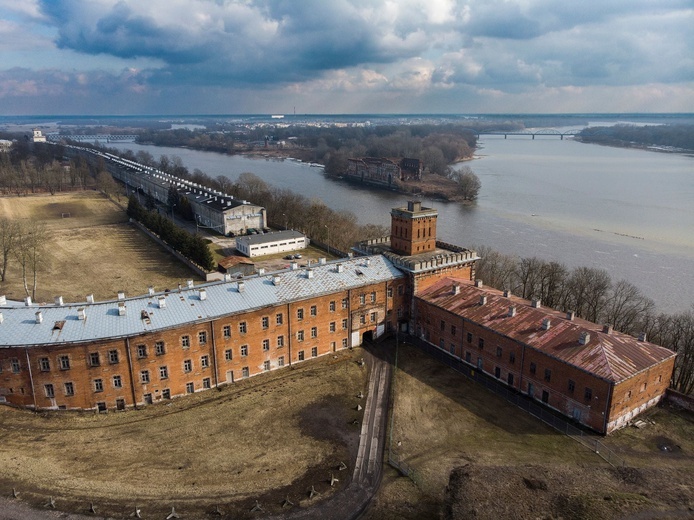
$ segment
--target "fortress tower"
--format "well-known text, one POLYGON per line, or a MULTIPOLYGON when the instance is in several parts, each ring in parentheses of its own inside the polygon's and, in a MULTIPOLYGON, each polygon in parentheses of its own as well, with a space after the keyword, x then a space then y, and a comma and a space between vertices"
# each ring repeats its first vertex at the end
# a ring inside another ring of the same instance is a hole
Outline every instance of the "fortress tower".
POLYGON ((421 201, 408 201, 407 208, 392 208, 391 213, 391 232, 390 245, 393 252, 400 255, 409 256, 436 250, 436 226, 438 213, 435 209, 422 207, 421 201))

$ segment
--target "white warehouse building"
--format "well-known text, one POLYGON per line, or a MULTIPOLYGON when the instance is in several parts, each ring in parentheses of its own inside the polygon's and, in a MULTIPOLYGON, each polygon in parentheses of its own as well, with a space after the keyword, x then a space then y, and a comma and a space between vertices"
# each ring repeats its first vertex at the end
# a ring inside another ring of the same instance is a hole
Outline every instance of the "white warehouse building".
POLYGON ((236 249, 243 254, 251 258, 261 256, 298 250, 306 248, 309 244, 309 239, 301 233, 293 230, 286 230, 262 234, 246 236, 241 236, 236 238, 236 249))

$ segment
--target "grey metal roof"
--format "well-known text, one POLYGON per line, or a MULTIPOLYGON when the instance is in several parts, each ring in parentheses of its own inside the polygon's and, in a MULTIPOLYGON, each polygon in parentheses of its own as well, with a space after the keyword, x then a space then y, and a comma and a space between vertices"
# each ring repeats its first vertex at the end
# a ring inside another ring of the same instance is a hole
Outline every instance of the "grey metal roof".
POLYGON ((384 257, 379 255, 337 261, 311 267, 312 277, 308 275, 308 269, 292 269, 243 278, 244 289, 240 293, 238 280, 209 283, 170 292, 102 302, 55 305, 37 305, 27 306, 10 302, 0 307, 0 347, 31 346, 85 342, 130 336, 218 318, 227 315, 244 313, 254 309, 286 303, 399 278, 405 275, 384 257), (126 313, 121 316, 118 311, 118 303, 125 303, 126 313), (158 301, 159 296, 165 297, 165 308, 159 308, 158 301), (87 318, 80 320, 77 314, 81 307, 87 318), (205 288, 206 298, 201 300, 199 291, 205 288), (42 322, 37 324, 36 312, 41 312, 42 322), (342 272, 338 272, 338 265, 342 265, 342 272), (55 325, 63 321, 61 329, 55 325), (277 285, 272 281, 278 279, 277 285))
POLYGON ((304 238, 304 234, 294 230, 287 230, 283 231, 280 231, 261 234, 237 237, 237 242, 242 241, 246 242, 250 245, 255 245, 269 243, 287 239, 304 238))

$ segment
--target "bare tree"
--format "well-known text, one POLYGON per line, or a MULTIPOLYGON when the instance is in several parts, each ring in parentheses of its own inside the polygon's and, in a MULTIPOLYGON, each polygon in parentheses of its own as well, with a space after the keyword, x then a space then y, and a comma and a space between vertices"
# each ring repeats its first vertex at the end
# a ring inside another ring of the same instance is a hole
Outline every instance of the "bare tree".
POLYGON ((673 374, 672 387, 685 394, 689 394, 694 392, 694 312, 690 311, 672 316, 670 331, 670 340, 667 346, 673 350, 678 354, 675 365, 675 369, 673 374))
POLYGON ((611 285, 611 281, 608 273, 604 270, 595 268, 583 267, 579 267, 574 270, 567 281, 567 297, 564 304, 564 309, 573 309, 580 316, 590 321, 597 322, 601 314, 606 301, 611 285))
POLYGON ((2 264, 0 274, 0 281, 5 282, 10 257, 14 254, 19 236, 19 227, 17 222, 3 217, 0 221, 0 246, 2 250, 2 264))
POLYGON ((644 296, 636 286, 625 280, 620 280, 614 286, 604 308, 603 316, 603 321, 613 325, 615 329, 628 334, 634 334, 640 332, 642 320, 653 312, 655 305, 652 300, 644 296))
POLYGON ((106 171, 102 171, 98 173, 96 178, 97 188, 102 192, 110 199, 115 195, 120 202, 120 187, 110 174, 106 171))
POLYGON ((512 256, 503 254, 494 250, 488 246, 477 246, 473 248, 481 258, 476 264, 476 277, 483 280, 486 285, 500 289, 514 289, 515 283, 516 258, 512 256))
POLYGON ((465 200, 473 201, 477 199, 481 186, 481 182, 479 178, 472 170, 469 166, 464 166, 453 173, 450 177, 459 184, 461 194, 462 194, 465 200))
POLYGON ((42 222, 34 221, 29 221, 20 223, 15 255, 21 267, 23 283, 26 295, 35 299, 38 280, 38 274, 40 270, 47 265, 47 249, 46 244, 47 232, 45 226, 42 222), (31 292, 29 286, 29 279, 31 276, 31 292))

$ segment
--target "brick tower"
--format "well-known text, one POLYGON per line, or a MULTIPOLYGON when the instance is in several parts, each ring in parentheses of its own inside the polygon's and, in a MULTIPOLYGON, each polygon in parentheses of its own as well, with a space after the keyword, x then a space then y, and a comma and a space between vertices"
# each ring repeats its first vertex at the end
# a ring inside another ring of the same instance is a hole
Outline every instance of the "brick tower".
POLYGON ((408 201, 406 208, 395 208, 391 210, 391 250, 398 254, 406 256, 415 255, 421 253, 434 251, 436 247, 436 225, 438 213, 435 209, 422 207, 421 201, 408 201))

